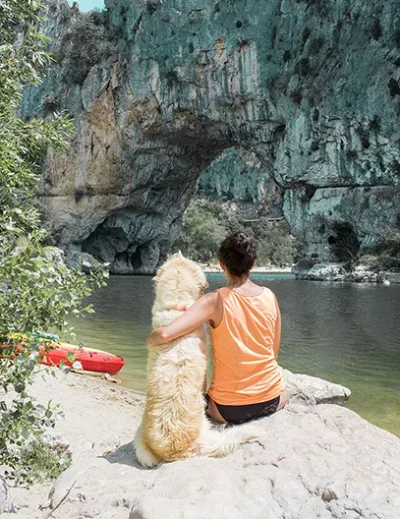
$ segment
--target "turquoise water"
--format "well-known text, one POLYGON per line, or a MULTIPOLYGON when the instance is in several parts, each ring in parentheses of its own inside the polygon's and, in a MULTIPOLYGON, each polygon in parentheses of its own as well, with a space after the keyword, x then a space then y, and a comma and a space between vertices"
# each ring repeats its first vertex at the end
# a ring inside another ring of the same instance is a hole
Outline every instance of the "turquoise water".
MULTIPOLYGON (((292 276, 284 274, 253 274, 253 280, 259 284, 268 286, 276 293, 281 307, 283 328, 281 351, 279 361, 281 365, 295 372, 318 376, 349 387, 353 391, 349 407, 371 422, 400 436, 400 286, 392 285, 356 284, 295 281, 292 276)), ((92 298, 96 313, 76 323, 77 340, 88 346, 100 348, 125 357, 126 364, 118 377, 125 386, 141 391, 146 387, 146 358, 145 337, 149 333, 153 293, 151 277, 143 276, 111 277, 107 287, 98 291, 92 298)), ((224 285, 224 278, 220 273, 208 275, 211 290, 224 285)))

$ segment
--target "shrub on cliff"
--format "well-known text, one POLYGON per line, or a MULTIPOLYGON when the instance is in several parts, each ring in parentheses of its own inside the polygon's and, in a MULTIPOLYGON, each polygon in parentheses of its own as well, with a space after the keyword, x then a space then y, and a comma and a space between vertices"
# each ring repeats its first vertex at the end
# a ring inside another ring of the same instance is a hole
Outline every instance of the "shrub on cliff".
POLYGON ((400 271, 400 231, 388 231, 383 236, 380 243, 368 254, 363 256, 359 259, 359 263, 365 265, 370 269, 378 272, 382 270, 398 272, 400 271))
POLYGON ((245 221, 238 214, 227 209, 219 203, 205 200, 193 200, 186 212, 180 238, 175 242, 173 250, 179 249, 187 256, 196 261, 205 262, 217 262, 216 252, 223 239, 231 233, 242 230, 253 234, 259 243, 259 254, 257 264, 262 265, 270 264, 281 267, 293 264, 298 255, 298 246, 296 240, 289 232, 285 222, 270 222, 265 216, 253 221, 245 221))
POLYGON ((347 270, 352 270, 353 267, 358 258, 360 243, 352 225, 347 222, 333 222, 332 227, 331 234, 328 239, 328 243, 331 250, 337 260, 344 263, 347 270))
POLYGON ((7 466, 9 476, 23 473, 24 457, 30 444, 41 441, 45 428, 54 424, 54 407, 49 404, 46 408, 39 405, 29 397, 29 384, 36 370, 41 342, 33 332, 42 330, 61 332, 68 324, 66 319, 69 314, 81 315, 81 300, 91 293, 91 287, 102 283, 102 271, 87 278, 84 274, 69 270, 64 264, 61 251, 48 245, 51 241, 47 232, 41 228, 40 216, 34 196, 43 159, 48 146, 58 152, 64 151, 73 128, 70 119, 59 114, 50 119, 32 118, 25 121, 18 116, 23 86, 30 84, 38 84, 51 58, 45 49, 47 41, 37 29, 42 17, 43 6, 38 0, 0 0, 0 267, 0 465, 7 466))
POLYGON ((400 260, 400 231, 391 230, 387 232, 383 235, 382 242, 379 248, 380 251, 385 252, 389 255, 396 259, 400 260))

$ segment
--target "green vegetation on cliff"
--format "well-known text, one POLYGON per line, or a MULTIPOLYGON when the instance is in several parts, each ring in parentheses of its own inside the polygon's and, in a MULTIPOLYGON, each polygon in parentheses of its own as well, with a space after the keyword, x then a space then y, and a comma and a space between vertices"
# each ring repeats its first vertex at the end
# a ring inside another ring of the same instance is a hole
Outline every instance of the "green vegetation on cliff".
POLYGON ((69 314, 80 315, 82 299, 91 293, 91 287, 102 284, 102 272, 86 277, 82 272, 68 270, 63 261, 62 252, 51 245, 51 238, 43 228, 35 196, 44 158, 48 149, 61 153, 67 149, 67 141, 72 132, 72 123, 68 117, 55 114, 48 118, 32 117, 26 120, 19 116, 23 88, 27 85, 39 83, 52 57, 46 52, 47 39, 36 29, 42 19, 43 5, 36 0, 0 0, 0 223, 0 466, 8 466, 8 476, 29 480, 34 474, 43 476, 43 471, 56 475, 57 459, 52 464, 42 438, 45 428, 54 425, 54 407, 49 404, 47 408, 37 404, 29 396, 29 384, 36 370, 41 349, 50 346, 33 332, 44 331, 60 332, 68 325, 67 318, 69 314), (43 466, 44 458, 49 469, 43 466), (35 456, 29 446, 34 446, 35 456), (34 467, 40 462, 42 467, 34 467))
POLYGON ((395 272, 400 272, 400 230, 393 230, 384 234, 380 243, 370 253, 360 257, 359 259, 359 263, 367 266, 373 271, 382 271, 380 270, 395 272))
POLYGON ((186 212, 181 235, 174 245, 174 250, 179 249, 186 255, 198 262, 215 262, 217 249, 222 241, 228 234, 241 230, 253 234, 259 243, 258 265, 271 265, 279 267, 290 266, 296 261, 298 254, 298 245, 294 237, 290 234, 284 221, 272 221, 264 217, 254 220, 243 220, 240 215, 226 209, 219 203, 199 199, 192 202, 186 212))

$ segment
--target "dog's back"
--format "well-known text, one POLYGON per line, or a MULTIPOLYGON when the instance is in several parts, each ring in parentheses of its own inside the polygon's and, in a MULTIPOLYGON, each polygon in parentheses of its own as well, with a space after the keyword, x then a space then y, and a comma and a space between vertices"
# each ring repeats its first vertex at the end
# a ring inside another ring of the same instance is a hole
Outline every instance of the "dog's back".
POLYGON ((196 451, 190 448, 196 444, 202 429, 204 418, 204 401, 202 395, 202 390, 206 369, 206 359, 202 351, 201 339, 198 333, 191 334, 169 343, 167 347, 156 347, 150 351, 148 363, 148 386, 146 406, 142 424, 142 434, 147 445, 154 455, 163 460, 170 461, 194 455, 196 451))

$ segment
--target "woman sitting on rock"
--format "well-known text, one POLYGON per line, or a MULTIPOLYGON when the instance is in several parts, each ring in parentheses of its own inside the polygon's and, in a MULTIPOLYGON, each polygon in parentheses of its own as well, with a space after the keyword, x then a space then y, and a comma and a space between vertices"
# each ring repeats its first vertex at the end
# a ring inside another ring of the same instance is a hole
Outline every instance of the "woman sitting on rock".
POLYGON ((203 296, 178 319, 167 326, 154 330, 146 340, 149 345, 164 344, 190 332, 207 322, 210 324, 213 358, 213 375, 207 397, 208 401, 208 414, 215 420, 222 423, 239 424, 271 414, 285 406, 288 400, 281 369, 277 362, 280 344, 281 326, 280 311, 275 295, 267 288, 258 286, 249 279, 249 274, 255 263, 257 256, 257 243, 253 238, 242 232, 237 232, 224 240, 218 251, 219 262, 227 280, 227 286, 203 296))

